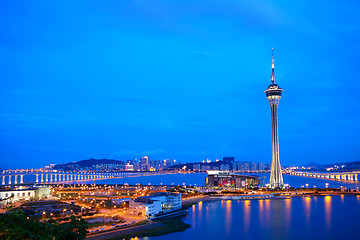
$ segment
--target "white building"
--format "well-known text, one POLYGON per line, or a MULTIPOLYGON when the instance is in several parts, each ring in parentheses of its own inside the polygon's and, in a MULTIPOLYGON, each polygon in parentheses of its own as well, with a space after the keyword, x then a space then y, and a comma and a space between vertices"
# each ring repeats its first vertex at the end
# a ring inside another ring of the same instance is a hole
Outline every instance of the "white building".
POLYGON ((32 199, 36 199, 36 200, 49 198, 50 192, 50 187, 42 186, 31 187, 18 186, 20 187, 12 188, 6 188, 0 189, 0 204, 11 203, 19 201, 28 201, 32 199))
POLYGON ((129 201, 129 206, 130 212, 137 215, 141 215, 149 217, 153 217, 159 214, 165 213, 177 210, 181 208, 181 194, 170 193, 166 192, 161 192, 148 196, 140 197, 134 200, 129 201))

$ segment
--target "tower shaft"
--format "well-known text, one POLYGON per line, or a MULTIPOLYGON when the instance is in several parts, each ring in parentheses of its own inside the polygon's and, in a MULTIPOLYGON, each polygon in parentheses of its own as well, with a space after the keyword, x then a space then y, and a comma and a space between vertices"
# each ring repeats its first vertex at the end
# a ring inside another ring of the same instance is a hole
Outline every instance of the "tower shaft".
POLYGON ((271 112, 272 120, 272 161, 270 179, 270 187, 273 188, 282 188, 284 184, 282 174, 279 156, 279 150, 278 129, 278 123, 277 114, 278 104, 278 100, 274 100, 276 101, 270 101, 271 112))

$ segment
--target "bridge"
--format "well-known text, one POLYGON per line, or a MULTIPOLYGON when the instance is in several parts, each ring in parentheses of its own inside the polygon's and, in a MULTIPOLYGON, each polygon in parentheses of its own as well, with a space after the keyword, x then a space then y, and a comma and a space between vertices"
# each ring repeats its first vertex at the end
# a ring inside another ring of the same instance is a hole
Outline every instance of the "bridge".
POLYGON ((35 175, 35 182, 26 182, 29 183, 45 183, 49 184, 58 183, 64 183, 73 181, 90 180, 97 180, 118 178, 134 176, 146 175, 150 173, 132 172, 126 172, 106 173, 102 173, 76 172, 68 173, 46 172, 36 172, 31 171, 27 172, 19 172, 21 173, 12 172, 0 174, 0 178, 2 178, 2 185, 11 185, 24 184, 24 175, 35 175))
POLYGON ((325 179, 339 180, 348 181, 358 181, 358 176, 360 173, 360 171, 352 172, 337 172, 317 173, 313 173, 303 172, 294 171, 290 172, 286 172, 285 174, 293 175, 298 176, 309 177, 325 179))

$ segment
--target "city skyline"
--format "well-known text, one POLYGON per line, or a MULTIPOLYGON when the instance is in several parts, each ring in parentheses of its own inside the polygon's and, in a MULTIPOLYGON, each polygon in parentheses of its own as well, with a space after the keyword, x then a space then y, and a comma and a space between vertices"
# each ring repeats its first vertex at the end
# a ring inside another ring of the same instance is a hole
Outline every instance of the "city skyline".
POLYGON ((242 3, 232 2, 220 3, 216 1, 185 3, 168 2, 150 3, 145 1, 126 3, 89 1, 85 7, 80 3, 65 1, 60 4, 46 2, 30 3, 25 1, 21 3, 0 2, 0 41, 1 57, 0 119, 1 169, 42 167, 51 163, 59 164, 91 158, 104 158, 125 160, 147 155, 155 159, 176 159, 184 163, 233 156, 239 161, 271 162, 271 138, 268 105, 262 94, 268 78, 270 50, 273 46, 276 50, 278 78, 286 92, 279 116, 282 165, 289 166, 310 162, 325 163, 358 161, 360 143, 356 133, 360 131, 360 102, 357 97, 358 81, 357 63, 359 58, 360 41, 358 11, 360 7, 358 2, 334 2, 330 1, 287 3, 283 1, 242 3), (339 94, 339 88, 346 88, 346 93, 339 94))

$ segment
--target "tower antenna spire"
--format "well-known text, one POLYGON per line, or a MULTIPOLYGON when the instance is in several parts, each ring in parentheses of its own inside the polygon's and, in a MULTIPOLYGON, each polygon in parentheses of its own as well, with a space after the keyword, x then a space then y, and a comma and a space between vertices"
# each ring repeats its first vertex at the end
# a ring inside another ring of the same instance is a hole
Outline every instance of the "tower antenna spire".
POLYGON ((275 79, 274 66, 274 62, 273 47, 272 50, 272 71, 271 80, 271 84, 275 84, 275 79))

